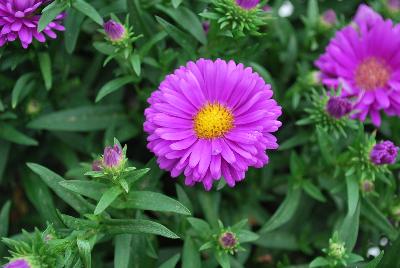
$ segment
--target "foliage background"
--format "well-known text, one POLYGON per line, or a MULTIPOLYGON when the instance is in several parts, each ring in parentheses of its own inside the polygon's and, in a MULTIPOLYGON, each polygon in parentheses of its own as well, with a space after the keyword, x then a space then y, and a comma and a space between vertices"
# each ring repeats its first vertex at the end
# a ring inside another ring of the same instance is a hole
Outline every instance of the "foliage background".
MULTIPOLYGON (((328 241, 347 213, 347 203, 345 170, 327 163, 321 155, 321 151, 334 152, 333 157, 338 157, 356 138, 354 131, 346 138, 342 137, 332 142, 340 149, 331 151, 329 145, 318 143, 314 126, 298 126, 295 122, 307 116, 304 109, 310 105, 306 97, 311 92, 310 73, 314 69, 313 63, 334 33, 334 29, 318 30, 319 14, 331 7, 335 10, 342 25, 350 21, 361 1, 318 1, 319 11, 315 5, 316 1, 293 0, 294 12, 289 18, 278 17, 276 12, 284 1, 271 1, 275 15, 262 30, 263 36, 234 39, 217 36, 214 28, 207 36, 202 32, 199 14, 206 8, 210 1, 128 0, 94 0, 89 2, 105 20, 113 13, 123 21, 127 15, 136 35, 144 35, 134 43, 136 69, 114 60, 103 66, 109 51, 98 25, 91 19, 73 9, 67 9, 66 32, 59 34, 59 38, 44 45, 36 44, 25 51, 16 43, 0 48, 0 204, 11 204, 9 229, 5 228, 7 220, 4 208, 0 225, 1 236, 12 237, 25 229, 31 232, 35 226, 43 230, 51 219, 50 211, 55 208, 66 214, 79 216, 53 193, 27 166, 28 162, 40 163, 67 179, 79 179, 85 167, 81 163, 91 163, 95 155, 100 155, 105 145, 112 144, 114 136, 128 146, 128 157, 136 167, 150 167, 151 171, 138 187, 163 193, 179 200, 191 210, 193 216, 203 219, 214 226, 219 218, 228 226, 244 219, 249 219, 250 228, 260 234, 259 240, 245 246, 246 251, 239 254, 234 267, 306 267, 315 257, 325 255, 321 250, 328 247, 328 241), (250 169, 245 180, 233 189, 225 187, 206 192, 199 186, 187 188, 181 179, 175 181, 159 170, 146 147, 146 136, 143 131, 143 112, 147 105, 146 100, 168 73, 189 61, 202 57, 232 59, 252 67, 274 86, 275 97, 283 107, 282 126, 278 134, 281 146, 278 151, 270 152, 271 163, 260 170, 250 169), (124 86, 114 86, 115 91, 96 102, 97 93, 110 81, 127 76, 131 78, 124 86), (280 211, 274 219, 276 227, 272 228, 270 219, 280 206, 280 211), (177 16, 178 12, 191 14, 182 18, 177 16), (181 4, 175 9, 173 5, 181 4)), ((392 209, 398 204, 398 175, 395 165, 393 185, 377 184, 376 190, 380 197, 359 197, 361 201, 361 216, 352 219, 348 232, 359 235, 353 252, 365 257, 369 247, 378 246, 382 236, 389 237, 392 243, 398 234, 395 220, 387 221, 392 209)), ((181 241, 162 238, 153 239, 151 246, 137 234, 132 240, 129 267, 149 267, 158 266, 176 253, 183 255, 182 267, 194 267, 194 259, 201 258, 195 249, 199 244, 184 217, 151 212, 150 215, 180 235, 181 241)), ((113 240, 97 243, 92 252, 92 267, 112 267, 114 262, 113 240)), ((389 138, 400 145, 398 118, 386 119, 377 134, 379 138, 389 138)), ((202 255, 203 267, 212 267, 217 263, 208 255, 202 255)), ((368 1, 372 5, 383 11, 381 1, 368 1)), ((5 247, 0 244, 0 256, 8 256, 5 247)), ((372 125, 367 125, 366 130, 373 131, 372 125)))

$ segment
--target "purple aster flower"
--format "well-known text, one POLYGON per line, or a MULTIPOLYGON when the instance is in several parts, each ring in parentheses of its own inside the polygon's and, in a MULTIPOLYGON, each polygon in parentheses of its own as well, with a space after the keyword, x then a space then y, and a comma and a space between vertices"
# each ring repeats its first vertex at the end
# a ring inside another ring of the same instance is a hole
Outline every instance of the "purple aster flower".
POLYGON ((333 9, 329 9, 325 11, 322 16, 322 20, 325 24, 330 26, 336 24, 337 22, 337 17, 335 11, 333 9))
POLYGON ((236 0, 237 5, 238 5, 244 9, 252 9, 256 7, 259 3, 259 0, 236 0))
POLYGON ((109 20, 108 22, 104 23, 104 29, 107 35, 110 39, 111 41, 116 42, 120 41, 124 39, 126 35, 126 31, 125 27, 121 24, 113 20, 109 20))
POLYGON ((37 30, 40 17, 41 17, 39 9, 43 8, 48 1, 36 0, 0 0, 0 47, 9 42, 15 41, 18 37, 24 49, 27 48, 32 42, 33 38, 41 42, 45 42, 46 40, 45 36, 55 39, 57 36, 54 30, 63 31, 66 29, 59 23, 64 18, 64 14, 59 14, 54 21, 49 23, 43 31, 39 33, 37 30))
POLYGON ((31 267, 28 262, 24 259, 18 259, 14 260, 8 263, 4 268, 31 268, 31 267))
POLYGON ((118 146, 117 144, 112 147, 107 147, 104 149, 103 160, 103 165, 108 168, 112 168, 117 167, 121 164, 123 159, 123 155, 122 150, 119 145, 118 146))
POLYGON ((102 169, 102 161, 98 160, 94 160, 92 163, 92 171, 101 171, 102 169))
POLYGON ((268 163, 267 149, 278 149, 277 139, 270 133, 276 132, 282 123, 277 120, 281 113, 281 108, 272 98, 273 92, 270 85, 265 83, 261 77, 250 68, 246 68, 241 64, 236 64, 232 61, 200 59, 196 62, 190 62, 176 70, 174 74, 168 75, 155 92, 149 98, 150 107, 145 110, 146 121, 143 129, 149 134, 148 141, 148 148, 154 153, 161 168, 170 171, 172 177, 178 177, 182 172, 185 176, 185 184, 191 186, 197 183, 203 183, 206 190, 210 190, 214 180, 219 180, 222 176, 229 186, 234 187, 235 183, 244 179, 249 166, 259 168, 268 163))
POLYGON ((388 141, 383 141, 383 142, 376 144, 371 151, 370 156, 371 161, 376 165, 393 164, 395 163, 398 154, 399 148, 392 143, 394 142, 388 141))
POLYGON ((354 102, 353 108, 356 112, 353 117, 364 121, 369 114, 374 125, 380 126, 381 122, 381 117, 380 112, 383 111, 388 115, 400 115, 400 50, 398 49, 400 45, 400 32, 393 24, 391 20, 383 21, 380 16, 367 6, 363 5, 359 9, 356 17, 357 27, 348 26, 337 33, 328 46, 325 53, 316 61, 316 65, 321 71, 323 84, 334 89, 342 86, 341 96, 350 99, 354 102))
POLYGON ((232 249, 236 247, 238 242, 236 237, 234 233, 227 231, 229 232, 225 232, 220 236, 219 241, 220 246, 224 249, 232 249))
POLYGON ((350 101, 344 98, 340 97, 330 97, 330 99, 328 100, 326 108, 328 113, 333 117, 338 119, 348 114, 352 111, 352 105, 350 101))

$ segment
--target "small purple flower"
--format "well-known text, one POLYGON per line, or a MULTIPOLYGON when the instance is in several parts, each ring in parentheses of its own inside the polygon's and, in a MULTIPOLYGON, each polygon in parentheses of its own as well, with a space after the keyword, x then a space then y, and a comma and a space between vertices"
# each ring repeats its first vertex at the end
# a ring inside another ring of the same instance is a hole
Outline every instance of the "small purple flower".
POLYGON ((209 32, 210 26, 210 22, 208 21, 204 21, 202 24, 203 29, 206 34, 209 32))
POLYGON ((31 267, 28 262, 24 259, 18 259, 14 260, 8 263, 4 268, 31 268, 31 267))
POLYGON ((325 11, 322 16, 322 21, 327 25, 331 26, 337 23, 337 17, 335 11, 333 9, 329 9, 325 11))
POLYGON ((248 9, 247 10, 255 8, 259 3, 259 0, 236 0, 237 5, 238 5, 244 9, 248 9))
POLYGON ((330 99, 328 100, 326 108, 328 113, 333 117, 337 119, 339 119, 346 115, 348 115, 352 110, 352 106, 351 102, 344 98, 340 97, 330 97, 330 99))
POLYGON ((27 48, 32 42, 33 38, 42 43, 46 41, 46 35, 54 40, 57 36, 54 30, 61 31, 65 30, 64 26, 61 25, 61 21, 64 17, 63 13, 58 15, 54 20, 47 25, 43 32, 38 33, 38 23, 41 17, 39 10, 45 6, 48 1, 36 0, 0 0, 0 47, 9 42, 12 42, 19 38, 23 48, 27 48))
POLYGON ((102 169, 102 162, 99 160, 94 160, 92 163, 92 171, 101 171, 102 169))
POLYGON ((271 12, 272 11, 272 7, 268 5, 264 5, 262 9, 263 11, 267 12, 271 12))
POLYGON ((225 232, 220 236, 219 240, 220 246, 224 249, 232 249, 236 247, 238 242, 234 233, 227 231, 229 232, 225 232))
POLYGON ((397 154, 398 156, 399 147, 395 146, 392 141, 383 141, 383 142, 376 144, 373 148, 370 154, 370 158, 372 162, 376 165, 394 164, 396 162, 397 154))
POLYGON ((392 11, 396 12, 400 11, 400 0, 387 0, 387 5, 390 11, 392 11))
POLYGON ((122 151, 119 145, 115 145, 112 147, 106 147, 104 150, 103 159, 103 163, 105 167, 111 168, 118 167, 121 163, 123 159, 122 151))
POLYGON ((107 35, 110 39, 110 40, 114 42, 118 42, 124 39, 126 35, 126 31, 125 27, 121 24, 113 20, 109 20, 108 22, 104 23, 104 29, 107 35))

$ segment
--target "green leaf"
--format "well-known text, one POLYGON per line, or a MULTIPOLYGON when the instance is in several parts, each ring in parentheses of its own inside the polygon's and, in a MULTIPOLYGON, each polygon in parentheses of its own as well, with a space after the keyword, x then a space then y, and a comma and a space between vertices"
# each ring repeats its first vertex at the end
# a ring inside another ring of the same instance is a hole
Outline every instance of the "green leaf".
POLYGON ((82 214, 87 214, 93 211, 94 207, 85 200, 80 196, 66 189, 60 185, 60 182, 65 180, 62 177, 43 166, 33 163, 27 163, 27 166, 35 173, 40 176, 44 183, 50 188, 63 200, 78 212, 82 214))
POLYGON ((157 8, 161 10, 167 14, 179 25, 188 32, 201 43, 204 45, 207 43, 207 38, 201 22, 196 14, 194 14, 191 10, 187 8, 182 6, 178 9, 166 8, 162 5, 158 5, 157 8))
POLYGON ((34 146, 38 145, 37 141, 24 134, 8 124, 0 123, 0 138, 4 139, 11 142, 23 145, 34 146))
POLYGON ((63 225, 59 217, 54 203, 53 198, 46 184, 35 175, 25 174, 27 175, 22 176, 22 180, 25 192, 28 198, 33 205, 37 210, 44 220, 50 222, 56 226, 63 226, 63 225))
POLYGON ((260 233, 270 232, 278 228, 289 221, 292 218, 296 211, 300 202, 301 194, 301 189, 291 186, 288 191, 286 198, 275 213, 269 220, 261 229, 260 233))
POLYGON ((329 261, 326 259, 322 257, 318 257, 312 261, 309 266, 310 268, 319 267, 328 267, 329 265, 329 261))
POLYGON ((238 239, 240 243, 243 243, 252 242, 257 240, 261 237, 259 235, 251 231, 247 230, 241 230, 237 232, 238 239))
MULTIPOLYGON (((9 224, 10 214, 11 202, 9 201, 7 201, 3 206, 0 211, 0 223, 1 221, 0 228, 0 238, 5 237, 8 235, 9 224)), ((0 255, 4 256, 3 255, 3 247, 4 247, 3 243, 0 243, 0 255)))
POLYGON ((363 216, 376 226, 379 230, 383 231, 389 238, 393 240, 397 237, 398 233, 398 232, 392 225, 388 220, 374 204, 366 198, 362 198, 362 208, 361 212, 363 216))
POLYGON ((99 201, 103 193, 107 190, 108 186, 106 184, 94 181, 84 180, 65 180, 60 182, 60 185, 65 188, 71 191, 79 194, 93 199, 97 201, 99 201))
POLYGON ((348 210, 348 214, 353 215, 359 202, 359 186, 356 178, 354 177, 346 177, 347 192, 348 210))
POLYGON ((300 145, 302 145, 306 143, 310 140, 310 136, 308 133, 304 133, 302 132, 285 141, 279 146, 279 150, 282 151, 286 150, 291 149, 300 145))
POLYGON ((38 32, 42 32, 50 22, 52 22, 58 15, 64 11, 67 7, 64 2, 54 1, 48 6, 43 10, 38 23, 38 32))
POLYGON ((111 235, 128 234, 151 234, 158 235, 169 238, 176 239, 180 237, 166 227, 156 222, 148 220, 135 219, 133 220, 108 220, 103 224, 104 232, 111 235))
POLYGON ((76 45, 80 32, 81 25, 84 19, 84 15, 73 9, 69 9, 66 17, 64 20, 64 24, 66 29, 64 33, 66 51, 70 54, 72 54, 75 49, 76 45))
POLYGON ((187 236, 184 241, 183 251, 182 262, 182 268, 201 268, 201 261, 199 251, 195 245, 191 237, 187 236))
POLYGON ((121 193, 122 195, 123 190, 118 186, 114 186, 114 187, 109 188, 102 196, 100 200, 95 209, 94 214, 97 215, 103 212, 121 193))
POLYGON ((156 19, 158 22, 171 37, 178 44, 190 55, 194 55, 194 49, 193 45, 194 43, 191 37, 170 23, 161 18, 157 16, 156 15, 156 19))
POLYGON ((51 89, 52 85, 52 71, 51 60, 49 54, 50 53, 39 53, 38 56, 40 68, 45 85, 46 89, 49 90, 51 89))
POLYGON ((106 96, 114 92, 127 84, 128 84, 134 81, 134 78, 131 76, 127 76, 119 78, 110 81, 105 84, 100 90, 96 97, 95 103, 96 102, 98 102, 106 96))
POLYGON ((159 268, 175 268, 180 259, 181 255, 178 253, 176 254, 159 266, 159 268))
POLYGON ((77 0, 75 1, 74 1, 72 6, 76 9, 90 18, 95 22, 101 26, 103 26, 103 20, 102 18, 93 6, 86 2, 82 0, 77 0))
POLYGON ((131 253, 131 249, 132 235, 128 234, 124 234, 120 235, 115 236, 115 242, 114 267, 123 268, 129 268, 129 265, 131 253))
POLYGON ((182 2, 184 0, 171 0, 171 2, 174 8, 180 7, 179 6, 182 2))
POLYGON ((219 263, 222 268, 229 268, 231 267, 229 259, 229 255, 227 253, 223 252, 218 252, 214 254, 216 258, 218 263, 219 263))
POLYGON ((176 190, 178 198, 178 201, 182 203, 183 205, 189 209, 189 211, 193 211, 193 206, 188 196, 182 187, 178 184, 176 184, 176 190))
POLYGON ((188 221, 195 230, 197 231, 198 235, 207 237, 208 236, 212 234, 210 226, 207 222, 201 219, 190 217, 186 219, 188 220, 188 221))
POLYGON ((166 212, 171 212, 186 215, 190 215, 191 213, 184 205, 177 201, 163 194, 154 192, 144 191, 130 191, 128 195, 124 199, 114 203, 115 207, 120 208, 130 208, 146 210, 166 212))
POLYGON ((304 190, 308 195, 317 200, 322 202, 326 202, 326 199, 322 193, 317 186, 315 186, 312 182, 308 180, 304 180, 302 183, 302 186, 304 190))
POLYGON ((42 116, 32 121, 28 125, 28 127, 34 129, 41 129, 57 131, 93 131, 105 129, 112 125, 125 122, 127 118, 120 106, 84 106, 86 107, 81 107, 64 110, 45 115, 42 116))
POLYGON ((400 237, 398 237, 394 242, 386 251, 382 259, 377 267, 388 268, 400 268, 399 256, 400 248, 400 237))
POLYGON ((3 179, 3 176, 7 163, 9 155, 10 149, 10 143, 6 141, 0 139, 0 185, 3 179))
POLYGON ((33 74, 31 73, 27 73, 18 78, 18 79, 16 82, 12 91, 12 107, 13 109, 17 106, 19 99, 20 101, 20 96, 27 92, 29 88, 27 85, 31 80, 33 76, 33 74))
POLYGON ((362 268, 378 268, 378 266, 380 263, 385 253, 384 252, 383 250, 378 256, 371 261, 365 266, 362 268))
POLYGON ((333 157, 332 156, 333 154, 331 138, 325 130, 321 127, 316 126, 318 127, 316 127, 317 138, 320 150, 323 157, 327 163, 334 163, 333 157))
POLYGON ((140 77, 141 71, 141 64, 140 55, 138 54, 133 54, 130 59, 131 63, 132 66, 134 70, 138 77, 139 75, 140 77))
POLYGON ((338 232, 340 238, 345 244, 346 249, 351 252, 353 249, 356 243, 358 235, 359 228, 360 208, 360 202, 357 202, 356 207, 354 211, 349 211, 344 219, 342 224, 339 229, 338 232))
POLYGON ((92 268, 91 261, 91 246, 89 241, 80 239, 77 239, 77 244, 79 253, 82 261, 83 261, 84 265, 85 268, 92 268))

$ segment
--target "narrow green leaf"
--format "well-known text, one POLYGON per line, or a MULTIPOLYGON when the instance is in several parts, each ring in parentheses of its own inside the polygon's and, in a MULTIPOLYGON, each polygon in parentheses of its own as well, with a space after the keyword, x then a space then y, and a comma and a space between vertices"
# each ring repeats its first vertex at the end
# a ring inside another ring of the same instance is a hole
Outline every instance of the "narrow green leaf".
POLYGON ((186 219, 188 220, 188 221, 198 234, 199 235, 208 237, 211 233, 211 229, 209 224, 205 221, 201 219, 190 217, 186 219))
POLYGON ((27 166, 35 173, 41 177, 41 178, 47 185, 50 188, 63 200, 78 212, 84 214, 91 213, 93 210, 95 208, 80 196, 66 189, 60 185, 60 182, 65 180, 62 177, 43 166, 33 163, 27 163, 27 166))
POLYGON ((47 26, 50 22, 51 22, 61 13, 65 10, 67 6, 63 2, 55 1, 48 6, 43 10, 38 23, 38 32, 42 32, 47 26))
MULTIPOLYGON (((3 206, 0 211, 0 238, 5 237, 7 237, 8 233, 9 225, 10 214, 11 202, 9 201, 7 201, 3 206)), ((0 242, 0 255, 4 254, 3 253, 4 247, 3 243, 0 242)))
POLYGON ((46 184, 35 175, 27 174, 22 176, 22 180, 24 189, 27 196, 30 201, 37 210, 44 220, 50 222, 56 226, 63 226, 62 222, 58 216, 56 208, 54 203, 53 198, 46 184))
POLYGON ((400 248, 400 237, 398 237, 394 242, 386 251, 382 259, 377 267, 388 268, 400 268, 399 256, 400 248))
POLYGON ((318 22, 319 18, 319 11, 318 4, 317 0, 310 0, 308 1, 307 14, 308 20, 311 25, 315 27, 318 22))
POLYGON ((385 253, 383 250, 378 256, 371 261, 365 266, 362 268, 378 268, 378 266, 380 263, 385 253))
POLYGON ((171 2, 174 8, 180 7, 179 6, 182 2, 184 0, 171 0, 171 2))
POLYGON ((21 95, 28 90, 27 84, 30 82, 33 76, 33 74, 31 73, 27 73, 18 78, 18 79, 16 82, 12 91, 12 108, 15 108, 17 105, 21 95))
POLYGON ((139 54, 135 54, 133 55, 132 55, 130 59, 131 63, 132 66, 135 72, 139 77, 141 73, 141 62, 139 54))
POLYGON ((102 195, 108 188, 106 184, 94 181, 86 180, 65 180, 60 182, 60 185, 65 188, 71 191, 81 195, 84 196, 91 198, 97 201, 99 201, 102 195))
POLYGON ((238 239, 240 243, 244 243, 251 242, 258 240, 260 237, 259 235, 251 231, 247 230, 239 230, 237 233, 238 239))
POLYGON ((83 0, 77 0, 73 2, 73 7, 90 18, 95 22, 101 26, 103 26, 103 20, 102 18, 94 7, 88 3, 83 0))
POLYGON ((167 8, 161 5, 158 5, 157 8, 161 10, 167 14, 179 25, 188 32, 201 43, 204 45, 207 43, 206 35, 201 22, 196 14, 195 14, 189 9, 183 6, 179 8, 171 9, 173 8, 167 8))
POLYGON ((98 102, 106 96, 114 92, 127 84, 128 84, 134 81, 134 78, 131 76, 127 76, 119 78, 110 81, 105 84, 100 90, 96 97, 95 103, 96 102, 98 102))
POLYGON ((75 49, 78 38, 80 33, 81 25, 85 17, 83 14, 73 9, 69 9, 66 17, 64 20, 64 24, 66 29, 64 33, 66 51, 70 54, 72 54, 75 49))
POLYGON ((177 201, 163 194, 154 192, 144 191, 130 191, 128 195, 124 199, 114 203, 114 206, 118 208, 130 208, 146 210, 167 212, 171 212, 186 215, 190 215, 191 213, 184 205, 177 201))
POLYGON ((224 252, 221 252, 219 255, 218 253, 214 255, 217 260, 217 261, 220 265, 223 268, 231 268, 229 257, 228 253, 224 252))
POLYGON ((173 39, 187 52, 190 54, 188 55, 194 55, 194 49, 193 45, 194 43, 191 37, 170 23, 161 18, 157 16, 156 15, 156 19, 158 22, 171 37, 173 39))
POLYGON ((348 213, 349 215, 353 215, 359 202, 359 186, 357 180, 357 178, 353 177, 346 177, 347 193, 348 209, 348 213))
POLYGON ((356 243, 358 235, 359 228, 360 208, 360 202, 357 202, 356 207, 354 211, 349 211, 343 221, 343 222, 338 231, 340 239, 345 243, 345 246, 347 250, 351 252, 353 249, 356 243))
POLYGON ((313 185, 311 181, 307 180, 305 180, 304 182, 303 180, 302 186, 304 190, 308 195, 317 200, 321 202, 326 202, 326 199, 322 193, 317 186, 313 185))
POLYGON ((81 259, 83 262, 85 268, 92 268, 91 259, 91 246, 89 241, 80 239, 77 239, 77 243, 78 249, 81 259))
POLYGON ((312 261, 309 266, 310 268, 319 267, 328 267, 329 265, 329 261, 322 257, 318 257, 312 261))
POLYGON ((123 190, 119 187, 117 186, 113 186, 115 187, 112 187, 105 192, 104 193, 101 198, 95 209, 94 214, 97 215, 103 212, 121 193, 122 195, 123 190))
POLYGON ((51 60, 49 54, 50 53, 39 53, 38 56, 40 68, 44 82, 45 82, 45 86, 47 90, 50 90, 52 86, 52 71, 51 60))
POLYGON ((291 186, 288 191, 286 198, 275 213, 269 220, 261 229, 260 233, 270 232, 278 228, 289 221, 295 213, 300 202, 301 194, 301 190, 298 188, 294 188, 291 186))
POLYGON ((181 255, 178 253, 176 254, 159 266, 159 268, 175 268, 180 259, 181 255))
POLYGON ((193 211, 193 206, 188 196, 183 188, 178 184, 176 184, 176 190, 179 203, 180 202, 186 207, 187 207, 189 211, 193 211))
POLYGON ((125 234, 121 235, 117 235, 115 238, 115 242, 114 267, 123 268, 129 268, 129 265, 131 253, 131 249, 132 235, 128 234, 125 234))
POLYGON ((41 129, 57 131, 93 131, 105 129, 111 125, 115 125, 126 121, 127 118, 121 106, 84 106, 86 107, 81 107, 64 110, 44 115, 32 121, 28 125, 28 127, 34 129, 41 129))
POLYGON ((9 155, 10 149, 10 143, 1 139, 0 140, 0 185, 3 179, 3 176, 7 163, 9 155))
POLYGON ((199 251, 195 245, 191 237, 187 236, 184 241, 183 251, 182 262, 182 268, 200 268, 201 266, 201 261, 199 251))
POLYGON ((133 220, 108 220, 103 224, 104 232, 111 235, 126 234, 151 234, 158 235, 169 238, 176 239, 180 237, 166 227, 156 222, 148 220, 135 219, 133 220))
POLYGON ((38 142, 21 132, 16 129, 12 126, 8 124, 0 123, 0 138, 4 139, 11 142, 23 145, 31 146, 35 146, 38 145, 38 142))

